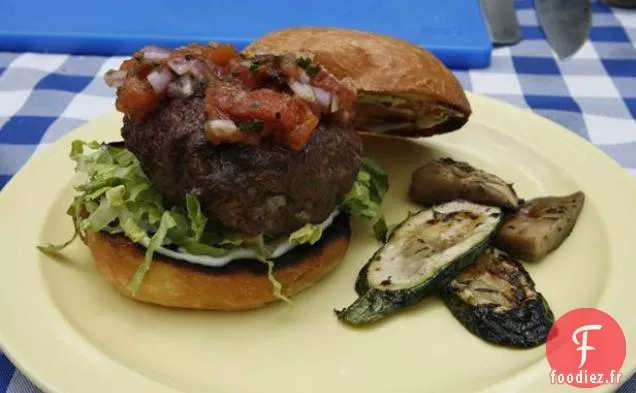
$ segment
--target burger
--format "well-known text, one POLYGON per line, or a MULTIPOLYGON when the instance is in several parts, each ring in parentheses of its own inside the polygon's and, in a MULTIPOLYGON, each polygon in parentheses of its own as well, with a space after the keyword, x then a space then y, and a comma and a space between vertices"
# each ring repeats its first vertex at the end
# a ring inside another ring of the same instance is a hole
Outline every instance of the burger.
POLYGON ((273 302, 286 301, 324 278, 342 261, 351 240, 350 219, 366 219, 380 241, 386 233, 381 204, 388 187, 388 175, 376 162, 363 155, 361 133, 370 132, 412 137, 432 135, 461 128, 470 114, 470 108, 456 79, 434 56, 418 47, 385 36, 340 29, 298 29, 271 33, 241 52, 231 46, 212 43, 208 45, 194 44, 172 49, 147 45, 104 76, 107 84, 116 89, 116 109, 123 114, 120 142, 73 141, 70 156, 86 179, 75 188, 77 192, 67 212, 72 217, 76 234, 65 244, 40 246, 43 252, 59 252, 78 237, 86 244, 101 275, 122 295, 143 302, 170 307, 215 310, 244 310, 262 307, 273 302))

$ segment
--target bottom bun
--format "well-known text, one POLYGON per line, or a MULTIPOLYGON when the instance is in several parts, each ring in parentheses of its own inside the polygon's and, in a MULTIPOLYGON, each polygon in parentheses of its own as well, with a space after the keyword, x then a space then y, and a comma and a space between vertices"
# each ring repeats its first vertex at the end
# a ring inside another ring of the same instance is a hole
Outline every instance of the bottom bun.
MULTIPOLYGON (((143 261, 145 250, 122 235, 113 235, 103 232, 87 232, 86 243, 100 272, 122 295, 143 302, 172 307, 208 310, 243 310, 259 308, 281 299, 274 295, 272 283, 268 280, 267 267, 264 263, 252 259, 236 260, 223 267, 214 268, 191 264, 156 254, 138 292, 134 296, 126 287, 132 279, 138 266, 143 261)), ((349 216, 341 213, 324 233, 320 241, 311 246, 307 245, 300 246, 273 261, 275 265, 273 274, 282 287, 282 293, 287 297, 291 297, 308 288, 332 271, 340 263, 348 248, 351 235, 349 216)))

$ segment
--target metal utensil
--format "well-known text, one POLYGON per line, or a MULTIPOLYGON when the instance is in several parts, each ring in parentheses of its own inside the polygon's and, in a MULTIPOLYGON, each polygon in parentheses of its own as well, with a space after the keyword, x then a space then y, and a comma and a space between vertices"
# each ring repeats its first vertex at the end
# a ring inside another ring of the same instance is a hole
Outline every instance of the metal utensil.
POLYGON ((636 0, 602 0, 605 4, 611 7, 628 8, 636 8, 636 0))
POLYGON ((481 5, 484 16, 486 20, 488 29, 493 43, 497 45, 512 45, 518 43, 523 39, 522 34, 517 17, 514 0, 481 0, 481 5))
POLYGON ((591 24, 591 9, 590 0, 535 0, 535 6, 539 22, 545 34, 550 45, 561 59, 569 57, 578 51, 588 38, 591 24))

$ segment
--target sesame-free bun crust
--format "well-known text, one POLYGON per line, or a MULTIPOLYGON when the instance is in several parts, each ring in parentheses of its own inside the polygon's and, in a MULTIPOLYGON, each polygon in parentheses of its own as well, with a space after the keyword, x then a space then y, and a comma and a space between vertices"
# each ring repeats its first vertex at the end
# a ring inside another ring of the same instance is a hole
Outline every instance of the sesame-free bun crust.
MULTIPOLYGON (((209 310, 219 310, 230 311, 260 308, 280 299, 274 296, 272 284, 268 279, 266 265, 256 260, 234 261, 222 268, 208 268, 182 262, 156 254, 137 294, 134 296, 127 288, 138 266, 144 259, 144 250, 122 235, 113 235, 103 232, 87 232, 86 243, 92 254, 95 263, 102 276, 122 295, 143 302, 170 307, 209 310)), ((281 285, 284 296, 291 297, 310 287, 331 272, 340 262, 347 251, 351 235, 348 216, 341 213, 324 233, 322 239, 312 246, 300 246, 275 261, 274 275, 281 285)))
MULTIPOLYGON (((287 52, 307 55, 339 78, 351 78, 361 95, 368 94, 399 96, 411 99, 419 99, 424 101, 449 107, 461 113, 464 117, 453 120, 453 124, 434 127, 429 132, 436 133, 434 128, 460 128, 471 113, 471 108, 461 84, 447 67, 436 57, 428 51, 414 44, 385 35, 348 29, 332 28, 301 27, 274 31, 259 38, 244 49, 243 53, 248 56, 263 54, 281 54, 287 52)), ((422 128, 418 133, 427 134, 422 128)))

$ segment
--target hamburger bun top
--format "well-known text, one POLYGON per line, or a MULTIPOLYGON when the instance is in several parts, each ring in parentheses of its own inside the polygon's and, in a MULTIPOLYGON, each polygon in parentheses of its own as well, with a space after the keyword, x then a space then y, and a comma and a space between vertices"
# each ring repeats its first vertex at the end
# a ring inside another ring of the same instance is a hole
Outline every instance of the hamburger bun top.
POLYGON ((465 124, 471 113, 471 108, 461 84, 449 69, 436 57, 428 51, 414 44, 395 38, 380 34, 347 29, 333 28, 301 27, 275 31, 259 38, 242 51, 247 56, 290 53, 307 56, 323 66, 337 78, 352 80, 358 90, 357 125, 362 131, 378 132, 408 136, 426 136, 456 130, 465 124))

